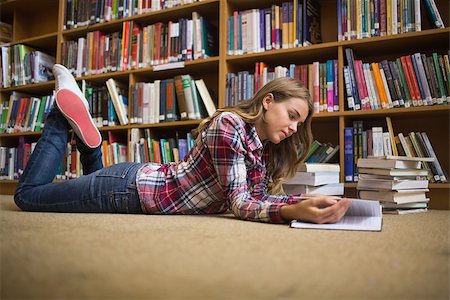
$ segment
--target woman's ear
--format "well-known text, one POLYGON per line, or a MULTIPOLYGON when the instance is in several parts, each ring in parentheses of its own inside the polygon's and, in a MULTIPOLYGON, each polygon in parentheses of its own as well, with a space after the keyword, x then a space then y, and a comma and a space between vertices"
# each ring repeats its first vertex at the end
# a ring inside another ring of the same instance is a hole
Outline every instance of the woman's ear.
POLYGON ((263 98, 262 103, 262 104, 265 110, 268 110, 269 104, 274 101, 274 98, 272 93, 269 93, 263 98))

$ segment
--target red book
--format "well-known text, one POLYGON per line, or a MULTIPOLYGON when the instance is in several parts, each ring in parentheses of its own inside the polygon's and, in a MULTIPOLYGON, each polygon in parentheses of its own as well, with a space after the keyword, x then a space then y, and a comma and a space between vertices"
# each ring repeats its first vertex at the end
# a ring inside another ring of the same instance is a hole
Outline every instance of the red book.
POLYGON ((255 71, 254 78, 255 86, 255 91, 258 91, 260 86, 260 64, 261 63, 257 62, 255 64, 255 71))
POLYGON ((301 81, 304 85, 306 88, 308 85, 308 65, 301 65, 301 81))
POLYGON ((161 156, 160 146, 160 142, 155 140, 152 141, 153 145, 154 157, 154 162, 159 164, 162 163, 161 156))
POLYGON ((176 114, 175 99, 175 89, 173 80, 168 80, 166 86, 166 120, 169 121, 175 121, 177 118, 176 114))
POLYGON ((129 62, 128 58, 129 54, 129 34, 131 22, 127 21, 123 23, 122 43, 122 62, 121 67, 122 65, 122 70, 127 70, 128 68, 129 62))
POLYGON ((405 57, 409 74, 410 78, 411 78, 412 84, 416 98, 418 101, 418 105, 423 105, 422 98, 420 92, 416 75, 414 71, 413 65, 411 60, 411 56, 409 55, 408 55, 405 57))
POLYGON ((139 58, 139 36, 141 32, 141 29, 137 23, 133 22, 131 26, 132 26, 131 48, 131 69, 135 69, 138 68, 139 58))
POLYGON ((154 24, 155 28, 154 39, 154 41, 155 57, 154 55, 155 60, 155 64, 160 64, 161 62, 161 30, 163 23, 161 22, 154 24))
POLYGON ((100 51, 99 66, 99 72, 102 73, 104 72, 105 64, 105 36, 102 34, 100 38, 100 51))
POLYGON ((18 108, 17 113, 14 128, 14 132, 16 132, 20 131, 21 124, 24 117, 24 113, 27 102, 27 98, 21 98, 20 101, 19 106, 19 110, 18 108))
POLYGON ((294 68, 294 78, 300 81, 301 81, 301 67, 300 65, 296 65, 294 68))
POLYGON ((417 98, 414 90, 412 81, 408 69, 406 60, 406 56, 401 56, 400 59, 403 70, 403 72, 405 76, 406 81, 411 97, 413 101, 413 106, 417 106, 417 98))
POLYGON ((371 109, 369 100, 368 96, 368 92, 362 67, 362 61, 360 60, 355 60, 354 62, 356 74, 357 76, 357 81, 358 89, 360 93, 360 97, 362 101, 364 98, 364 101, 362 108, 364 110, 371 109))
POLYGON ((148 143, 147 139, 144 138, 143 140, 144 144, 144 152, 145 162, 150 162, 149 151, 148 143))

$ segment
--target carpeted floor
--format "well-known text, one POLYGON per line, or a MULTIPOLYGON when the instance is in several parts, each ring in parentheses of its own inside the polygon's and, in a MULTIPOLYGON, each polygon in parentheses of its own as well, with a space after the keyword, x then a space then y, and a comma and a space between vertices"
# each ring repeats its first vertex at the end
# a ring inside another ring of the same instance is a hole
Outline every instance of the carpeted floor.
POLYGON ((14 204, 11 196, 1 196, 1 248, 1 299, 237 299, 449 299, 449 211, 433 211, 423 214, 399 216, 384 216, 383 232, 354 232, 292 229, 285 225, 262 224, 237 220, 231 215, 209 216, 160 216, 136 215, 32 213, 20 211, 14 204))

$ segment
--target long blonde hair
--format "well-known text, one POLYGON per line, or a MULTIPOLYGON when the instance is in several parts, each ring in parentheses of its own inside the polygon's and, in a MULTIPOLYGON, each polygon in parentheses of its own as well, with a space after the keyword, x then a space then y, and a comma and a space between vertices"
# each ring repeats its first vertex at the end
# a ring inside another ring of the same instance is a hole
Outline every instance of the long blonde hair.
POLYGON ((207 127, 209 120, 223 112, 232 112, 240 116, 246 123, 253 124, 264 117, 265 110, 262 104, 264 97, 270 93, 273 95, 275 102, 282 102, 291 98, 298 98, 308 102, 309 111, 306 120, 298 126, 297 132, 288 138, 282 140, 279 144, 269 143, 266 146, 268 153, 268 166, 267 171, 273 181, 270 190, 271 194, 279 194, 283 193, 282 184, 285 180, 294 176, 300 164, 306 155, 312 141, 312 137, 311 124, 313 112, 313 103, 309 92, 298 80, 286 77, 282 77, 274 80, 263 86, 251 99, 238 103, 237 105, 218 109, 212 117, 204 120, 192 133, 194 138, 199 138, 201 131, 207 127))

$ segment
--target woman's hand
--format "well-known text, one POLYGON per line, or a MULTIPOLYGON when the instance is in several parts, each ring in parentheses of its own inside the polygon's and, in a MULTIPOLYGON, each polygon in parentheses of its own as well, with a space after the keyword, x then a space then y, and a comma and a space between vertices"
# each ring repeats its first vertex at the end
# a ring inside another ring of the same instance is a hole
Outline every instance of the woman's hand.
POLYGON ((301 198, 308 197, 308 199, 302 200, 295 204, 283 206, 280 210, 281 217, 285 220, 289 222, 294 219, 304 221, 322 224, 327 223, 334 223, 340 220, 344 215, 348 209, 351 203, 351 200, 347 198, 341 198, 334 196, 329 196, 317 194, 304 194, 301 198))

